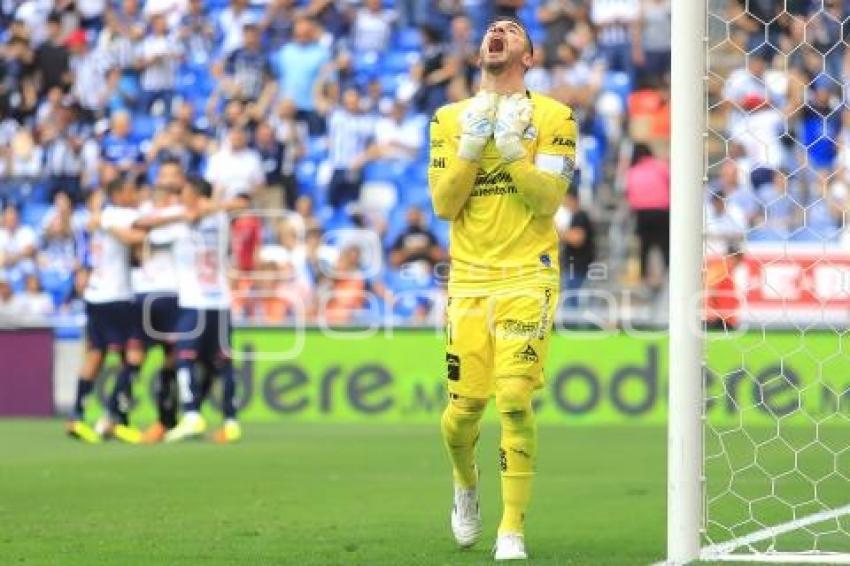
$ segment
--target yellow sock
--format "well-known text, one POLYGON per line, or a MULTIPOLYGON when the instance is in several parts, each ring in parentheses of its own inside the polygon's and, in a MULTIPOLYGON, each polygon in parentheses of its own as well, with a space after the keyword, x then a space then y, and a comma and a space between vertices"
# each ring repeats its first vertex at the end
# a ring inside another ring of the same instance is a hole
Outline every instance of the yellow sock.
POLYGON ((441 420, 441 426, 444 443, 452 463, 454 479, 461 486, 465 488, 474 487, 478 481, 475 462, 475 448, 479 435, 480 429, 479 422, 487 401, 483 399, 477 399, 458 397, 454 397, 449 400, 441 420))
POLYGON ((503 516, 498 530, 499 534, 512 533, 522 534, 524 530, 524 519, 530 501, 537 449, 537 436, 536 425, 531 404, 531 387, 527 380, 520 378, 506 378, 501 380, 501 386, 497 385, 496 400, 500 415, 502 430, 499 453, 503 506, 503 516))

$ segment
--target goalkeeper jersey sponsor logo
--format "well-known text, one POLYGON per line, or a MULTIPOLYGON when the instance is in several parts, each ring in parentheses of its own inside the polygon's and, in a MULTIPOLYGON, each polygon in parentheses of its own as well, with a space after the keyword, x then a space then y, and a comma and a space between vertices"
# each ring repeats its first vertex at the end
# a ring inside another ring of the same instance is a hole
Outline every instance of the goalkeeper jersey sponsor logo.
POLYGON ((575 148, 575 141, 565 136, 559 135, 555 135, 552 139, 551 145, 558 147, 564 147, 575 148))
POLYGON ((476 177, 474 188, 469 195, 473 197, 492 196, 498 196, 518 193, 517 189, 513 184, 513 180, 508 172, 499 170, 494 170, 489 172, 479 171, 476 177))
POLYGON ((532 337, 538 334, 538 322, 527 322, 515 319, 507 319, 501 322, 502 332, 502 337, 532 337))
POLYGON ((521 351, 515 354, 515 358, 529 363, 536 363, 539 359, 537 353, 534 349, 531 344, 527 344, 527 346, 521 351))

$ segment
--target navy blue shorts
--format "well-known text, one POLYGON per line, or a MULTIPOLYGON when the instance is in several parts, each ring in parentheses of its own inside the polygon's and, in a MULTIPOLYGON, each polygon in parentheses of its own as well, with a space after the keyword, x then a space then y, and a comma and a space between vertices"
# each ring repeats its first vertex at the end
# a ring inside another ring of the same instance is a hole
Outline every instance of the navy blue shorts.
POLYGON ((177 330, 179 334, 176 344, 178 358, 213 363, 231 357, 231 338, 232 330, 230 310, 201 310, 180 308, 178 317, 177 330))
POLYGON ((135 325, 133 336, 142 341, 147 350, 157 344, 174 344, 176 340, 175 334, 178 330, 179 310, 177 294, 168 294, 152 293, 150 294, 138 294, 134 303, 134 312, 135 325))
POLYGON ((126 301, 117 302, 97 303, 86 303, 86 331, 87 341, 91 349, 100 351, 113 350, 123 350, 132 336, 133 303, 126 301))

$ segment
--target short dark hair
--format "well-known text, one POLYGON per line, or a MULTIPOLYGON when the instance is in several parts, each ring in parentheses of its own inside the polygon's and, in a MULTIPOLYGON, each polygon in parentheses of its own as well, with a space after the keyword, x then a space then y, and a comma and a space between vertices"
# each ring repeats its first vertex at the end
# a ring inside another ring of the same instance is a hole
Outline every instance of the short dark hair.
POLYGON ((213 191, 213 187, 208 181, 201 177, 196 175, 191 175, 187 181, 194 192, 200 196, 208 198, 212 197, 213 191))
POLYGON ((641 142, 634 145, 631 162, 631 166, 636 164, 643 159, 647 157, 652 157, 653 153, 651 147, 647 144, 641 142))
POLYGON ((533 43, 528 30, 524 23, 518 17, 507 15, 494 17, 490 21, 485 29, 488 29, 496 23, 502 21, 506 21, 514 23, 522 29, 524 33, 529 52, 533 55, 534 51, 533 43))
POLYGON ((129 182, 129 178, 123 175, 121 175, 108 182, 105 188, 107 195, 111 197, 113 195, 123 189, 125 185, 129 182))

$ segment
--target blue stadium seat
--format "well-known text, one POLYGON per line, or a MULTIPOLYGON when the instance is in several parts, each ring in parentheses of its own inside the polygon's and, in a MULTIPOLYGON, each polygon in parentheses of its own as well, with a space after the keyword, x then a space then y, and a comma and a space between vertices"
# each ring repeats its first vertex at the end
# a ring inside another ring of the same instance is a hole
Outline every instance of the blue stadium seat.
POLYGON ((132 131, 132 138, 138 142, 151 139, 163 124, 163 120, 146 115, 139 114, 133 116, 132 131))
POLYGON ((373 52, 359 52, 354 54, 353 59, 353 66, 356 73, 363 75, 374 75, 378 71, 380 63, 379 56, 373 52))
POLYGON ((380 160, 369 163, 363 168, 363 181, 385 181, 394 183, 398 183, 399 178, 403 175, 403 166, 396 161, 388 160, 380 160))
POLYGON ((59 306, 71 290, 73 283, 73 276, 64 277, 55 271, 48 270, 40 272, 39 278, 42 288, 51 295, 51 298, 55 306, 59 306))
POLYGON ((627 108, 628 97, 632 90, 631 81, 628 74, 623 72, 611 72, 605 73, 602 88, 603 91, 610 92, 617 95, 621 100, 623 104, 623 108, 627 108))
POLYGON ((381 66, 384 73, 397 74, 407 74, 413 62, 417 57, 416 52, 400 51, 395 50, 387 53, 382 57, 381 66))
POLYGON ((393 39, 394 48, 408 51, 415 51, 421 49, 421 35, 418 29, 414 27, 410 27, 406 28, 402 28, 397 30, 393 39))
POLYGON ((40 226, 43 219, 50 205, 45 203, 26 201, 21 211, 21 223, 36 227, 40 226))

